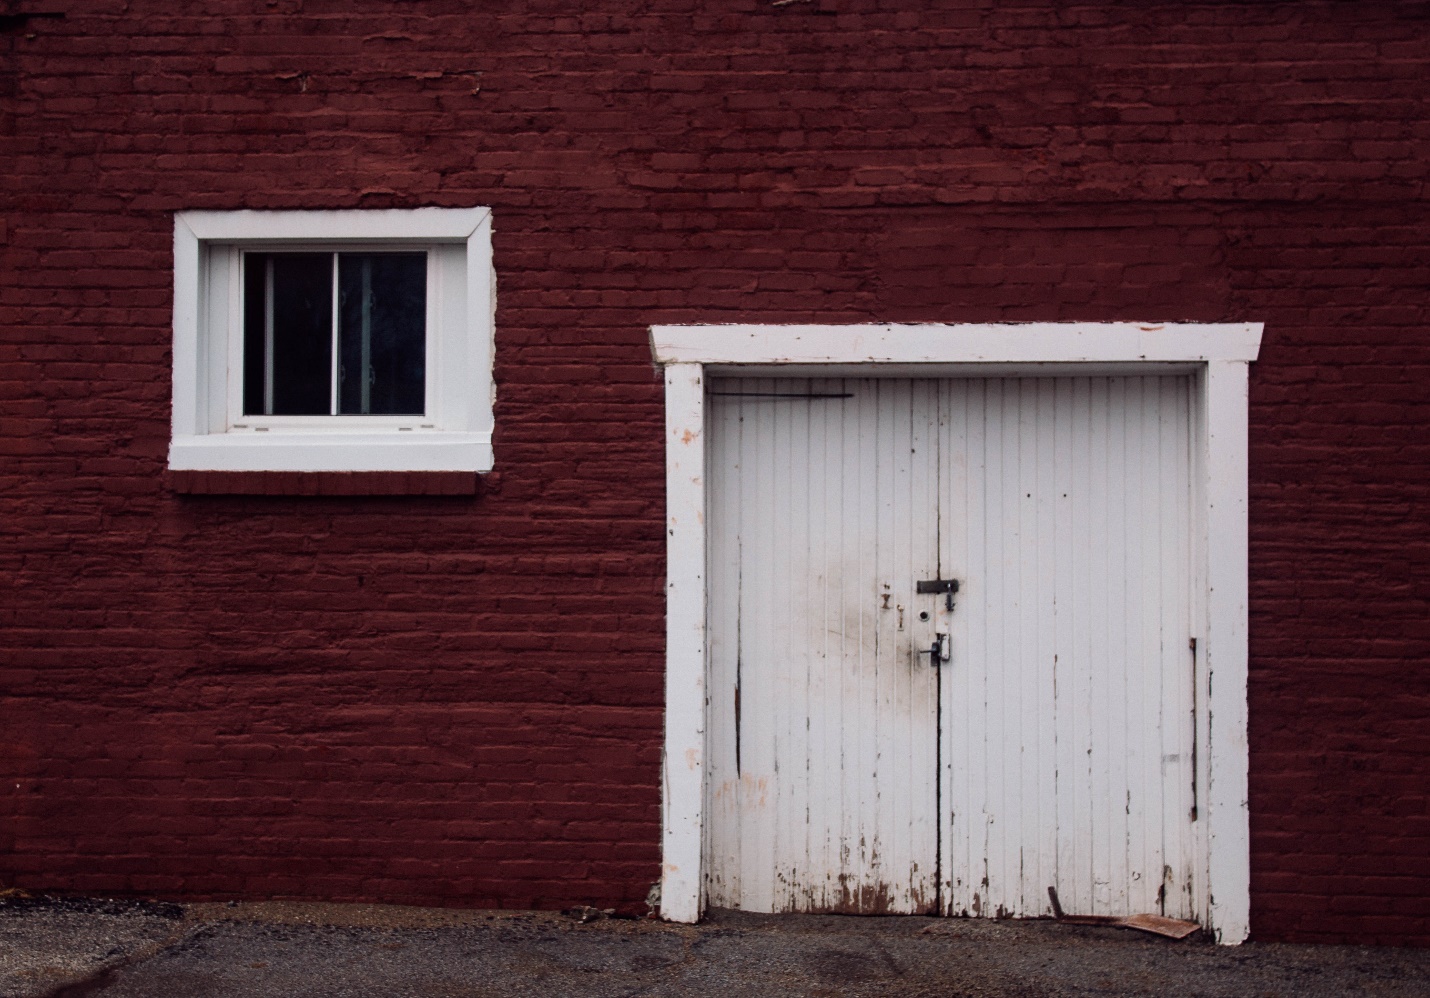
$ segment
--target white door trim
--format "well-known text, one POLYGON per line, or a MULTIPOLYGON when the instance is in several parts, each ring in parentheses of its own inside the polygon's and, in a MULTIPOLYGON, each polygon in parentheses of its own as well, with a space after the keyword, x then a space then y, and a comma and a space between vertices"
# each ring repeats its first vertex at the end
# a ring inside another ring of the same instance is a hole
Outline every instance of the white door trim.
POLYGON ((1221 944, 1241 943, 1249 931, 1249 819, 1247 803, 1247 633, 1248 365, 1259 354, 1261 323, 1029 323, 942 325, 675 325, 651 327, 653 359, 665 369, 667 502, 667 644, 661 902, 662 917, 678 922, 696 922, 704 909, 702 858, 706 708, 705 378, 707 370, 836 376, 866 372, 897 377, 1127 373, 1174 369, 1193 370, 1198 404, 1200 507, 1192 509, 1201 550, 1193 586, 1203 612, 1197 727, 1208 740, 1199 780, 1206 789, 1206 923, 1221 944))

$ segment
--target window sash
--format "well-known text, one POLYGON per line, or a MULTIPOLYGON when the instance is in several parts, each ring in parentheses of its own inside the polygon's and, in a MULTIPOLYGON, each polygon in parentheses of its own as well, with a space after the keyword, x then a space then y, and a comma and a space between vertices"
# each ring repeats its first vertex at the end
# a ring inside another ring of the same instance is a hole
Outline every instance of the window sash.
POLYGON ((208 298, 200 303, 212 328, 228 331, 210 346, 227 349, 227 362, 222 369, 210 368, 218 379, 210 382, 206 390, 208 397, 219 404, 211 432, 317 432, 341 434, 396 430, 417 433, 446 431, 445 423, 463 415, 464 400, 455 396, 449 399, 444 391, 441 323, 461 322, 466 301, 445 294, 445 273, 455 267, 464 268, 464 246, 401 240, 351 243, 247 240, 240 243, 216 243, 206 246, 205 270, 210 274, 203 287, 208 298), (424 413, 407 415, 370 415, 353 414, 291 415, 245 414, 243 397, 244 351, 243 299, 244 261, 245 254, 308 253, 334 254, 347 253, 407 253, 422 252, 426 258, 426 284, 424 413))
POLYGON ((424 299, 420 342, 411 339, 410 313, 394 307, 414 291, 414 269, 420 259, 422 295, 430 293, 430 261, 427 251, 393 247, 369 252, 343 247, 318 252, 241 250, 238 261, 244 288, 239 321, 243 328, 243 416, 247 419, 292 415, 295 401, 300 414, 339 416, 393 415, 406 418, 427 416, 425 392, 428 381, 426 338, 428 318, 424 299), (320 310, 325 306, 326 335, 315 341, 312 319, 319 318, 299 304, 317 291, 320 310), (385 349, 373 340, 375 320, 399 338, 385 349), (393 295, 373 301, 374 276, 381 282, 387 271, 386 287, 393 295), (281 288, 286 287, 295 310, 279 316, 281 288), (320 390, 312 362, 321 357, 326 370, 320 390), (374 387, 383 390, 378 407, 394 411, 373 413, 374 387), (286 412, 277 413, 281 380, 286 412), (422 401, 414 400, 411 390, 421 385, 422 401), (295 327, 278 321, 279 317, 298 322, 295 327), (314 348, 326 353, 312 356, 314 348))

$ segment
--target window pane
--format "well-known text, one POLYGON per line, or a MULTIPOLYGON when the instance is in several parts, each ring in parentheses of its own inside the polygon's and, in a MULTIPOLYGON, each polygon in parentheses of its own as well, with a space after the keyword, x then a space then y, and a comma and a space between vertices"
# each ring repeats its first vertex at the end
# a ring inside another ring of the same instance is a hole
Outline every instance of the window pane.
POLYGON ((315 415, 331 413, 332 254, 245 254, 244 383, 244 414, 315 415))
POLYGON ((345 414, 422 415, 425 407, 426 255, 422 253, 339 254, 340 318, 339 412, 345 414))
POLYGON ((251 253, 244 256, 244 288, 243 307, 244 329, 243 364, 243 413, 248 416, 265 414, 265 314, 267 262, 271 257, 251 253))

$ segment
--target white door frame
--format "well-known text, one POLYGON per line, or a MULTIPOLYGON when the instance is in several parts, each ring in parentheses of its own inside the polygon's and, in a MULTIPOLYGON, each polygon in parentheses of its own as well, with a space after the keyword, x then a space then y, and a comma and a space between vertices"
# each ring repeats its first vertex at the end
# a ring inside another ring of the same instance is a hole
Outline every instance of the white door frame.
POLYGON ((665 374, 667 502, 667 632, 665 734, 662 779, 662 917, 677 922, 697 922, 703 910, 703 822, 705 759, 706 595, 705 380, 707 373, 779 376, 977 377, 1086 376, 1181 372, 1193 374, 1199 503, 1192 508, 1197 555, 1191 589, 1202 628, 1198 661, 1198 735, 1208 747, 1198 764, 1198 784, 1205 788, 1203 921, 1223 944, 1241 943, 1249 931, 1249 819, 1247 803, 1248 449, 1248 365, 1260 352, 1261 323, 1069 323, 922 325, 672 325, 651 327, 652 352, 665 374))

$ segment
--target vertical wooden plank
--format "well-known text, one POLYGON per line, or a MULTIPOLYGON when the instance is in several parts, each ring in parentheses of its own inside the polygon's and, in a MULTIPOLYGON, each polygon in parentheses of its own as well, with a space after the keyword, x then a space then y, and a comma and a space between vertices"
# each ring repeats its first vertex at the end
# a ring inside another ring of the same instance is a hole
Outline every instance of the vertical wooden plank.
POLYGON ((705 534, 702 514, 704 506, 704 381, 701 365, 674 364, 666 366, 667 527, 667 615, 666 738, 663 755, 662 916, 670 921, 694 922, 701 915, 701 860, 705 710, 705 534))
MULTIPOLYGON (((911 848, 919 863, 913 887, 916 911, 936 911, 938 906, 939 844, 941 821, 938 812, 938 753, 937 706, 942 673, 949 666, 946 662, 935 667, 928 656, 918 656, 917 651, 932 644, 933 634, 950 632, 950 623, 941 597, 918 594, 910 589, 907 638, 913 683, 910 694, 912 701, 932 704, 935 708, 922 732, 913 732, 909 742, 910 810, 916 817, 911 848), (931 613, 929 627, 918 618, 926 608, 931 613)), ((940 506, 938 490, 941 456, 938 451, 938 395, 940 388, 937 382, 921 381, 915 400, 911 457, 917 471, 914 498, 913 575, 905 583, 912 587, 920 578, 946 578, 938 541, 940 506)))
POLYGON ((865 884, 887 884, 890 875, 884 869, 884 858, 897 848, 878 812, 894 810, 894 790, 886 777, 892 770, 892 733, 885 726, 894 706, 894 613, 891 608, 894 597, 894 576, 898 574, 897 543, 899 520, 908 515, 895 500, 900 492, 897 433, 902 382, 878 381, 878 416, 874 428, 875 501, 878 511, 871 532, 874 537, 874 578, 879 581, 871 616, 875 627, 874 660, 869 682, 873 694, 864 713, 863 743, 865 767, 864 801, 874 801, 872 808, 859 807, 859 840, 865 844, 865 884))
MULTIPOLYGON (((732 880, 739 886, 735 899, 740 906, 759 905, 764 883, 752 877, 752 871, 768 860, 756 839, 760 829, 751 827, 750 813, 767 802, 768 786, 760 784, 766 761, 758 716, 748 708, 766 695, 759 685, 766 680, 763 670, 748 668, 751 652, 760 647, 762 603, 750 596, 766 584, 764 561, 749 555, 760 550, 764 540, 759 532, 768 519, 759 504, 765 471, 758 449, 761 433, 762 409, 748 404, 742 393, 731 400, 740 407, 739 438, 740 474, 735 484, 734 504, 740 509, 739 572, 736 579, 738 607, 736 612, 738 648, 734 665, 739 696, 735 735, 741 776, 736 785, 738 817, 735 841, 731 844, 732 880)), ((742 380, 731 387, 738 393, 748 392, 757 382, 742 380)))
POLYGON ((876 383, 862 384, 843 411, 843 434, 841 507, 843 518, 841 563, 851 567, 841 573, 841 602, 834 625, 839 628, 843 643, 840 706, 837 728, 841 735, 838 749, 841 808, 834 817, 839 852, 837 905, 842 900, 846 884, 858 883, 864 872, 857 844, 857 813, 862 791, 860 775, 863 766, 859 736, 862 729, 860 708, 867 698, 863 680, 870 665, 867 649, 873 637, 869 618, 877 584, 866 538, 866 526, 873 498, 867 434, 870 421, 876 417, 876 383))
MULTIPOLYGON (((821 404, 817 415, 812 413, 808 421, 807 465, 808 469, 809 575, 811 611, 804 625, 809 657, 809 688, 805 720, 809 770, 808 825, 809 850, 807 888, 813 908, 827 907, 832 886, 829 824, 830 807, 828 774, 831 768, 825 749, 829 740, 827 703, 838 691, 829 685, 830 670, 837 667, 841 657, 836 647, 831 659, 831 639, 826 624, 831 608, 829 557, 832 497, 830 490, 830 462, 831 407, 821 404)), ((810 393, 838 394, 840 383, 814 379, 808 383, 810 393)))
POLYGON ((969 699, 964 712, 969 752, 968 846, 973 893, 969 906, 975 917, 993 913, 988 901, 993 872, 989 849, 993 804, 990 798, 990 782, 1001 777, 990 772, 996 764, 989 752, 993 686, 990 677, 990 659, 995 647, 997 593, 994 579, 988 569, 991 554, 989 542, 997 526, 991 522, 1000 506, 990 494, 990 483, 994 478, 990 463, 998 444, 992 412, 1001 393, 996 379, 980 380, 970 411, 970 483, 969 496, 970 570, 975 586, 964 606, 977 617, 971 622, 969 669, 969 699))
POLYGON ((981 425, 979 461, 981 474, 975 485, 981 535, 977 540, 978 558, 976 572, 982 577, 984 601, 979 607, 979 648, 972 664, 975 670, 977 687, 970 722, 977 739, 973 755, 976 801, 979 811, 974 844, 981 877, 975 914, 986 917, 996 911, 991 900, 1002 881, 1001 858, 993 848, 992 825, 1002 817, 1000 790, 1005 780, 1001 751, 1002 674, 992 666, 1002 649, 1003 620, 1001 611, 1004 605, 1000 574, 991 569, 1002 560, 1002 429, 1001 422, 1003 383, 999 378, 985 381, 980 415, 981 425))
MULTIPOLYGON (((912 602, 913 575, 915 571, 914 508, 912 438, 914 383, 902 380, 884 383, 890 389, 883 449, 891 465, 886 478, 892 517, 880 526, 888 531, 878 542, 885 562, 881 574, 889 598, 880 611, 883 622, 879 674, 881 708, 877 716, 878 744, 875 773, 881 801, 872 818, 879 872, 875 882, 882 893, 870 899, 876 909, 908 910, 914 905, 912 835, 916 822, 909 808, 915 776, 907 768, 910 761, 908 712, 915 673, 915 665, 906 617, 912 602)), ((930 753, 937 750, 930 739, 926 746, 930 753)))
POLYGON ((1191 714, 1193 730, 1192 750, 1194 758, 1193 797, 1197 818, 1192 827, 1195 850, 1196 912, 1203 925, 1211 926, 1208 814, 1210 760, 1209 719, 1209 675, 1207 669, 1207 649, 1210 642, 1207 598, 1208 578, 1208 524, 1207 507, 1211 494, 1207 471, 1207 439, 1208 423, 1206 405, 1207 377, 1204 367, 1193 379, 1194 384, 1189 396, 1189 421, 1187 440, 1191 472, 1192 539, 1190 552, 1192 584, 1190 606, 1192 636, 1197 637, 1198 647, 1194 662, 1191 714))
MULTIPOLYGON (((772 856, 769 909, 775 911, 797 910, 798 883, 791 882, 798 860, 796 839, 804 823, 797 789, 803 762, 791 734, 800 665, 792 638, 796 628, 795 575, 797 557, 791 498, 796 479, 791 442, 795 405, 771 397, 752 400, 767 417, 768 446, 764 497, 769 509, 766 545, 772 559, 771 581, 756 594, 770 608, 765 620, 768 653, 760 662, 774 679, 766 691, 769 705, 779 704, 781 708, 758 712, 768 725, 770 744, 770 799, 773 806, 766 829, 770 839, 772 856)), ((773 396, 792 393, 791 382, 780 378, 759 387, 773 396)))
POLYGON ((1163 649, 1160 628, 1160 591, 1161 561, 1159 520, 1164 498, 1158 492, 1160 460, 1157 451, 1159 418, 1156 377, 1129 378, 1129 464, 1134 486, 1129 497, 1137 504, 1129 521, 1129 601, 1136 608, 1129 620, 1129 670, 1132 677, 1129 695, 1129 724, 1135 749, 1129 758, 1129 898, 1134 910, 1158 912, 1158 889, 1162 881, 1161 817, 1161 665, 1163 649))
POLYGON ((1120 692, 1112 694, 1122 715, 1123 750, 1120 756, 1122 812, 1121 818, 1123 842, 1121 862, 1115 866, 1118 882, 1113 892, 1118 910, 1143 910, 1139 887, 1141 873, 1143 792, 1139 781, 1146 749, 1142 741, 1142 691, 1144 674, 1141 591, 1143 587, 1140 518, 1145 488, 1141 476, 1141 378, 1129 377, 1115 380, 1121 396, 1114 418, 1121 434, 1120 461, 1117 477, 1108 482, 1108 495, 1121 494, 1121 514, 1111 528, 1123 552, 1121 570, 1117 573, 1115 585, 1121 638, 1112 648, 1120 667, 1120 692))
MULTIPOLYGON (((844 796, 845 745, 844 740, 844 702, 847 686, 849 642, 845 631, 848 573, 844 571, 848 515, 844 499, 848 481, 849 420, 858 407, 856 402, 842 402, 824 417, 829 426, 824 452, 825 508, 825 595, 823 624, 825 657, 824 737, 821 743, 822 789, 825 886, 824 909, 837 904, 845 862, 841 823, 845 808, 853 805, 844 796)), ((838 382, 840 392, 863 393, 868 389, 859 382, 838 382)))
POLYGON ((1163 819, 1166 862, 1171 871, 1170 878, 1164 875, 1168 915, 1189 919, 1197 917, 1193 894, 1192 783, 1195 778, 1191 748, 1191 690, 1195 680, 1195 654, 1183 638, 1192 636, 1191 601, 1193 578, 1190 553, 1192 536, 1190 460, 1186 445, 1190 418, 1188 404, 1191 382, 1190 378, 1163 378, 1163 405, 1160 446, 1171 504, 1170 512, 1162 520, 1162 545, 1173 561, 1163 580, 1162 603, 1164 610, 1163 633, 1167 648, 1163 678, 1164 739, 1165 753, 1177 759, 1163 773, 1164 787, 1163 819))
POLYGON ((1177 475, 1177 518, 1173 529, 1178 535, 1181 579, 1186 587, 1178 606, 1179 622, 1170 632, 1179 638, 1183 632, 1189 636, 1185 668, 1174 670, 1175 682, 1180 687, 1176 745, 1182 761, 1181 794, 1166 818, 1180 833, 1180 861, 1176 870, 1181 917, 1207 921, 1201 901, 1205 879, 1197 863, 1203 853, 1199 831, 1204 824, 1200 821, 1196 745, 1196 708, 1200 699, 1195 692, 1200 681, 1198 667, 1205 645, 1198 622, 1201 618, 1198 608, 1203 583, 1198 567, 1195 511, 1199 505, 1196 489, 1192 441, 1196 431, 1195 399, 1198 393, 1195 378, 1181 379, 1176 388, 1176 422, 1167 430, 1173 439, 1172 453, 1177 475))
POLYGON ((1093 768, 1090 801, 1093 824, 1093 879, 1090 908, 1096 915, 1111 911, 1115 813, 1122 802, 1114 800, 1113 757, 1121 748, 1117 722, 1108 699, 1108 672, 1117 667, 1108 654, 1114 636, 1111 616, 1118 608, 1108 592, 1107 577, 1114 562, 1109 533, 1116 520, 1107 497, 1107 483, 1113 446, 1107 380, 1096 376, 1091 382, 1091 439, 1093 456, 1088 474, 1088 503, 1091 515, 1091 557, 1088 561, 1088 591, 1094 594, 1090 627, 1091 641, 1088 663, 1091 681, 1090 707, 1093 712, 1093 735, 1090 743, 1093 768))
POLYGON ((1057 468, 1058 396, 1061 380, 1046 378, 1031 381, 1036 396, 1035 431, 1036 476, 1032 487, 1036 521, 1034 551, 1036 590, 1034 620, 1037 636, 1033 682, 1036 701, 1036 743, 1032 763, 1036 805, 1029 838, 1036 843, 1036 862, 1030 867, 1025 863, 1020 913, 1026 916, 1050 910, 1046 887, 1055 883, 1058 851, 1056 677, 1057 657, 1057 529, 1058 495, 1057 468))
POLYGON ((1017 910, 1025 846, 1021 819, 1026 782, 1025 668, 1029 645, 1027 603, 1024 593, 1032 569, 1027 565, 1023 541, 1030 528, 1030 499, 1024 495, 1024 465, 1029 447, 1025 446, 1024 379, 1004 379, 1000 418, 1002 459, 998 494, 1003 507, 1004 531, 999 539, 1002 604, 1000 608, 1002 649, 999 657, 988 664, 998 670, 1000 702, 998 747, 1004 773, 998 823, 994 830, 1001 876, 993 895, 994 913, 1011 915, 1017 910))
POLYGON ((979 607, 985 577, 973 568, 979 563, 971 548, 975 527, 981 537, 981 513, 974 513, 976 471, 980 472, 981 456, 974 458, 972 436, 981 430, 981 409, 982 381, 952 380, 941 385, 939 406, 940 472, 940 570, 961 581, 956 610, 949 623, 952 640, 952 660, 940 673, 940 720, 944 778, 940 804, 944 827, 940 854, 946 915, 969 915, 975 910, 975 892, 982 901, 982 851, 975 869, 972 832, 981 825, 981 805, 974 788, 975 764, 974 739, 979 731, 971 721, 983 668, 980 643, 975 639, 975 621, 984 619, 979 607))
POLYGON ((738 596, 738 507, 729 496, 739 475, 736 425, 740 414, 734 401, 713 394, 722 383, 715 380, 708 385, 712 394, 707 400, 707 502, 706 511, 708 575, 707 597, 708 647, 706 720, 708 755, 706 761, 704 851, 705 892, 709 905, 727 907, 734 892, 730 882, 734 821, 736 817, 735 720, 735 660, 738 653, 736 603, 738 596))
MULTIPOLYGON (((746 430, 754 429, 749 445, 757 472, 746 506, 748 548, 742 592, 742 618, 750 640, 742 642, 741 667, 742 683, 751 696, 742 698, 742 745, 757 779, 744 785, 746 818, 741 847, 743 895, 754 911, 777 911, 777 879, 781 857, 778 852, 777 829, 782 801, 777 775, 776 727, 779 715, 769 707, 778 702, 786 668, 777 646, 776 606, 785 552, 780 543, 784 532, 777 527, 777 474, 781 467, 775 459, 780 407, 753 396, 745 401, 751 417, 746 430)), ((753 393, 774 391, 772 382, 747 381, 746 391, 753 393)))
POLYGON ((1092 913, 1096 865, 1096 821, 1093 814, 1099 802, 1095 768, 1101 763, 1094 741, 1094 627, 1094 559, 1099 549, 1093 539, 1092 483, 1098 435, 1094 433, 1093 379, 1077 378, 1074 383, 1072 439, 1074 456, 1070 500, 1073 537, 1070 546, 1074 565, 1067 570, 1073 581, 1070 659, 1072 683, 1073 738, 1068 768, 1075 785, 1072 834, 1074 865, 1066 882, 1069 890, 1063 896, 1071 900, 1068 911, 1092 913))
POLYGON ((1017 740, 1004 743, 1015 782, 999 835, 1005 850, 1005 885, 996 909, 1011 915, 1022 910, 1023 882, 1029 863, 1036 863, 1036 834, 1030 835, 1037 807, 1036 792, 1037 700, 1036 689, 1038 625, 1036 600, 1037 540, 1036 497, 1034 493, 1037 472, 1036 437, 1036 380, 1010 378, 1005 413, 1009 454, 1004 488, 1007 505, 1015 513, 1003 568, 1008 572, 1007 638, 1011 653, 1000 668, 1008 679, 1004 721, 1006 736, 1017 740))
POLYGON ((1186 442, 1188 378, 1163 378, 1159 380, 1160 393, 1158 439, 1160 493, 1169 504, 1160 521, 1159 545, 1167 561, 1161 575, 1159 599, 1163 648, 1160 697, 1163 764, 1159 773, 1162 787, 1161 826, 1164 869, 1162 874, 1163 912, 1171 917, 1191 918, 1194 914, 1191 890, 1192 860, 1189 840, 1191 828, 1191 683, 1195 681, 1192 649, 1182 635, 1192 635, 1189 613, 1190 479, 1186 442))
POLYGON ((1086 764, 1078 751, 1077 664, 1079 660, 1074 643, 1075 606, 1079 588, 1073 573, 1074 563, 1073 497, 1075 468, 1081 463, 1074 445, 1074 421, 1079 379, 1061 378, 1056 381, 1052 419, 1052 530, 1053 585, 1052 632, 1054 739, 1053 754, 1056 842, 1055 865, 1048 878, 1068 904, 1078 903, 1072 888, 1076 878, 1080 831, 1078 766, 1086 764))
POLYGON ((1010 514, 1009 532, 1004 536, 1004 625, 1005 655, 998 667, 1004 678, 1004 703, 1001 715, 1004 735, 1003 750, 1011 783, 1006 794, 1002 820, 1003 830, 996 832, 1003 854, 1004 883, 994 910, 1013 915, 1021 905, 1023 871, 1033 847, 1026 839, 1026 818, 1037 806, 1029 794, 1036 784, 1030 769, 1037 734, 1029 729, 1036 723, 1036 705, 1032 674, 1035 670, 1036 614, 1029 590, 1035 589, 1032 545, 1027 543, 1036 526, 1031 483, 1036 473, 1034 423, 1035 413, 1029 412, 1030 380, 1007 379, 1004 400, 1004 503, 1010 514))
POLYGON ((1028 620, 1024 588, 1030 573, 1023 542, 1028 530, 1030 498, 1024 495, 1024 465, 1029 447, 1025 446, 1024 379, 1009 378, 1003 381, 1002 410, 1000 414, 1002 469, 997 494, 1003 510, 1004 529, 999 541, 1002 556, 993 568, 1000 573, 1001 653, 988 664, 998 670, 999 722, 1000 732, 996 743, 1004 774, 998 820, 994 833, 1001 874, 992 898, 996 915, 1012 915, 1017 907, 1025 847, 1021 817, 1023 811, 1027 738, 1024 707, 1028 620))
MULTIPOLYGON (((915 696, 931 694, 929 676, 936 668, 919 660, 914 648, 915 579, 936 577, 935 535, 929 515, 933 504, 929 484, 928 449, 924 443, 929 412, 924 381, 909 382, 907 437, 902 456, 908 467, 907 494, 903 501, 908 511, 906 532, 901 536, 903 570, 895 579, 896 659, 900 681, 895 716, 904 715, 915 696)), ((900 852, 908 862, 900 882, 907 898, 900 902, 917 911, 924 903, 922 887, 933 853, 923 856, 924 835, 932 831, 935 814, 933 784, 920 778, 934 773, 928 755, 936 755, 937 743, 911 725, 903 725, 897 736, 896 769, 893 774, 898 791, 897 811, 909 816, 908 824, 895 829, 901 839, 900 852), (929 791, 927 802, 923 801, 925 788, 929 791)))
POLYGON ((1205 486, 1207 491, 1206 555, 1208 640, 1210 772, 1208 810, 1210 873, 1209 885, 1211 925, 1219 943, 1240 943, 1249 932, 1249 816, 1247 798, 1247 506, 1248 484, 1247 455, 1247 365, 1240 362, 1212 361, 1206 368, 1205 486))
POLYGON ((866 764, 861 737, 864 728, 862 708, 871 699, 866 680, 873 663, 872 646, 875 636, 872 617, 877 596, 877 581, 869 531, 874 514, 876 469, 872 463, 871 425, 877 418, 877 383, 871 382, 857 393, 845 424, 846 448, 842 466, 844 470, 844 563, 854 566, 845 581, 839 619, 845 642, 840 729, 843 735, 840 751, 841 796, 845 805, 838 816, 840 851, 840 904, 849 885, 860 883, 866 874, 862 849, 858 845, 858 811, 864 792, 862 775, 866 764))
POLYGON ((846 732, 843 771, 845 810, 841 817, 844 878, 841 884, 841 901, 846 900, 847 891, 868 878, 867 842, 860 843, 860 808, 864 800, 871 799, 872 763, 870 756, 871 726, 866 715, 875 702, 877 692, 872 680, 876 671, 877 613, 879 583, 874 534, 879 514, 878 505, 877 425, 879 412, 879 384, 873 381, 859 397, 857 419, 850 428, 854 449, 854 467, 845 508, 852 521, 850 562, 858 566, 849 586, 844 612, 857 642, 846 664, 843 725, 846 732))

